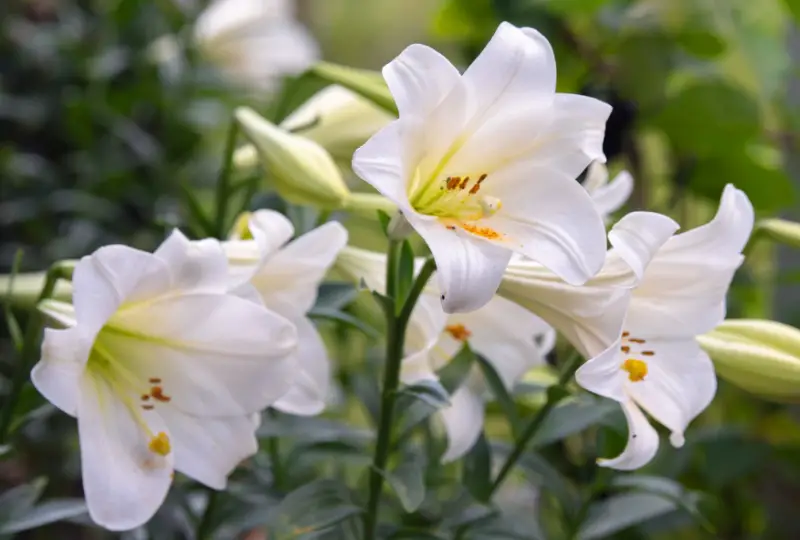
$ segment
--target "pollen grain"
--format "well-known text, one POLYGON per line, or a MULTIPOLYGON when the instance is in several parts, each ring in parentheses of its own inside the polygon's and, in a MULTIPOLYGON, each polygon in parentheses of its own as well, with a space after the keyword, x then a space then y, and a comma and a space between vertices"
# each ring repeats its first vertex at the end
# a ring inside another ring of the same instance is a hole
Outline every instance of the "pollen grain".
POLYGON ((497 239, 501 237, 501 233, 500 233, 489 227, 483 227, 479 226, 469 223, 461 223, 461 227, 465 230, 471 233, 488 239, 493 240, 497 239))
POLYGON ((646 362, 631 358, 626 360, 621 366, 622 370, 628 372, 628 377, 631 382, 639 382, 644 380, 648 372, 648 367, 646 362))

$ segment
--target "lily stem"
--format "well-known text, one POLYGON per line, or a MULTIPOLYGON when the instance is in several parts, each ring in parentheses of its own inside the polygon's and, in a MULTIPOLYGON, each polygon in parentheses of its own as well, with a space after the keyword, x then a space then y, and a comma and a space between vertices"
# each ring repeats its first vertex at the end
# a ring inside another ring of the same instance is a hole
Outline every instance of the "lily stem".
POLYGON ((213 515, 217 506, 219 497, 219 492, 209 488, 208 491, 208 498, 206 506, 198 524, 196 536, 196 540, 209 540, 212 538, 213 528, 213 515))
POLYGON ((491 487, 487 496, 488 500, 499 488, 513 469, 529 444, 541 427, 551 411, 568 393, 565 388, 580 364, 581 355, 576 351, 569 357, 564 366, 557 383, 547 389, 547 401, 530 421, 517 441, 513 450, 506 459, 491 487))
MULTIPOLYGON (((271 437, 268 441, 268 448, 273 478, 273 483, 274 487, 280 490, 284 484, 284 478, 279 446, 279 441, 278 437, 271 437)), ((269 417, 274 421, 277 417, 277 412, 273 409, 269 409, 268 412, 269 417)))
POLYGON ((374 540, 378 522, 378 513, 386 466, 390 454, 395 404, 400 380, 400 371, 404 348, 405 335, 412 311, 427 283, 435 270, 435 263, 431 257, 425 262, 407 295, 398 314, 393 299, 396 294, 396 277, 398 257, 399 241, 390 241, 389 252, 390 256, 387 262, 387 292, 389 300, 384 307, 387 324, 385 371, 381 394, 381 404, 377 440, 369 478, 368 501, 364 524, 364 540, 374 540))
POLYGON ((231 193, 230 179, 233 166, 233 157, 236 147, 236 142, 238 134, 238 124, 236 120, 232 120, 228 132, 223 157, 222 169, 217 183, 216 196, 216 213, 214 227, 216 237, 222 239, 226 235, 227 219, 227 212, 229 204, 229 197, 231 193))
POLYGON ((52 296, 54 292, 59 279, 71 279, 75 264, 71 262, 66 264, 56 263, 47 271, 44 284, 28 320, 22 346, 19 363, 13 376, 10 390, 0 413, 0 445, 6 442, 9 432, 18 400, 27 380, 33 363, 37 356, 39 341, 44 323, 44 316, 37 308, 39 302, 52 296))

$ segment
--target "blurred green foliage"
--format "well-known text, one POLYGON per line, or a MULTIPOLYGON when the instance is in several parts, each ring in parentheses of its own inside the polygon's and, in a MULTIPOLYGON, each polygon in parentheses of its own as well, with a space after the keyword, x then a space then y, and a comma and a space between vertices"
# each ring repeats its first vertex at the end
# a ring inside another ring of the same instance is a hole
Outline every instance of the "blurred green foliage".
MULTIPOLYGON (((300 11, 320 39, 328 61, 376 69, 413 40, 440 45, 459 64, 468 65, 503 20, 539 29, 552 42, 558 63, 558 91, 590 94, 613 104, 605 148, 613 169, 629 168, 637 182, 631 205, 674 215, 686 229, 705 221, 713 212, 724 184, 732 182, 745 191, 763 216, 794 206, 796 193, 784 163, 800 146, 800 115, 789 106, 788 80, 797 75, 786 41, 800 17, 795 0, 469 0, 415 1, 307 0, 300 11)), ((19 248, 23 250, 22 270, 41 270, 57 259, 79 257, 107 243, 119 242, 150 249, 169 227, 186 225, 190 218, 182 202, 186 190, 202 195, 217 175, 221 142, 231 105, 243 101, 188 49, 178 72, 154 61, 150 52, 155 40, 172 32, 184 37, 190 16, 167 0, 9 0, 0 6, 0 268, 7 272, 19 248)), ((538 497, 525 492, 498 517, 473 498, 487 451, 501 456, 509 448, 486 443, 469 460, 473 477, 461 491, 432 497, 419 490, 422 474, 430 492, 458 469, 411 461, 397 463, 389 482, 400 497, 392 509, 404 522, 393 538, 441 538, 439 531, 455 532, 459 538, 653 538, 788 539, 800 537, 796 508, 800 493, 800 411, 794 406, 767 404, 722 383, 716 401, 687 434, 687 444, 677 451, 664 444, 657 459, 638 475, 613 474, 596 466, 593 457, 614 455, 624 444, 625 428, 620 414, 593 400, 568 402, 570 424, 554 426, 522 462, 526 477, 539 490, 538 497), (580 531, 564 531, 563 524, 584 517, 580 531), (521 531, 509 532, 514 519, 521 531)), ((75 522, 27 534, 34 538, 101 538, 104 533, 88 528, 80 506, 74 422, 47 405, 29 387, 23 409, 30 412, 12 456, 0 463, 0 488, 21 505, 16 519, 34 520, 50 511, 75 522), (49 508, 33 505, 46 492, 49 508)), ((344 332, 346 316, 326 322, 329 339, 336 344, 342 391, 357 395, 367 406, 347 413, 348 422, 320 418, 265 423, 262 437, 288 437, 287 456, 297 485, 314 477, 310 471, 321 463, 333 476, 347 477, 345 463, 362 465, 371 432, 352 427, 367 422, 375 388, 364 372, 367 336, 344 332)), ((324 480, 305 485, 281 501, 255 465, 234 479, 229 496, 211 517, 222 539, 269 522, 277 533, 310 539, 304 528, 328 528, 328 538, 350 538, 351 517, 359 513, 354 494, 324 480)), ((769 316, 776 272, 769 247, 762 249, 740 274, 732 292, 729 315, 769 316)), ((193 516, 207 494, 182 480, 150 528, 149 538, 192 538, 193 516)), ((275 101, 259 106, 279 120, 319 86, 299 77, 275 101)), ((525 416, 541 403, 541 389, 529 384, 530 396, 518 407, 525 416)), ((485 431, 492 437, 508 433, 495 406, 485 431)), ((11 345, 6 339, 0 348, 2 376, 10 374, 11 345)), ((332 308, 322 294, 318 313, 338 313, 351 299, 332 308)), ((281 204, 259 193, 253 205, 281 204)), ((0 536, 18 530, 0 518, 0 536)), ((368 245, 371 232, 353 235, 357 242, 368 245)), ((430 415, 418 405, 409 415, 430 415)), ((351 219, 351 231, 364 224, 351 219)))

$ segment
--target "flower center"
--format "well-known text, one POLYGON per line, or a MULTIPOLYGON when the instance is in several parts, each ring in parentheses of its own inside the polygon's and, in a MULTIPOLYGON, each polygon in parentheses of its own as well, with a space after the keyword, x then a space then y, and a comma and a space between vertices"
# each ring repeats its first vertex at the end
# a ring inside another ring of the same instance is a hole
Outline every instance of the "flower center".
POLYGON ((642 357, 650 357, 655 355, 655 351, 651 350, 643 350, 642 345, 646 345, 646 340, 633 337, 627 331, 622 333, 622 344, 620 348, 621 352, 629 357, 619 367, 628 374, 628 379, 632 382, 639 382, 644 380, 648 373, 648 364, 642 357))
POLYGON ((115 333, 124 331, 107 324, 97 335, 87 363, 87 369, 105 381, 118 399, 125 405, 134 420, 149 441, 148 449, 155 454, 165 456, 171 452, 169 436, 163 432, 154 434, 149 425, 146 416, 148 411, 152 411, 157 403, 166 403, 172 400, 165 392, 162 379, 158 377, 145 378, 123 360, 118 350, 122 345, 117 343, 115 333), (139 403, 135 400, 139 395, 139 403))
POLYGON ((466 176, 448 176, 444 179, 434 178, 412 190, 409 197, 412 207, 422 214, 438 217, 446 221, 450 228, 460 226, 472 233, 491 238, 500 237, 499 233, 491 231, 492 235, 482 234, 475 230, 489 229, 485 227, 478 227, 473 224, 466 223, 493 216, 502 206, 500 199, 481 193, 482 187, 488 176, 485 172, 478 175, 466 176))
POLYGON ((445 327, 445 330, 451 335, 453 339, 460 341, 467 341, 472 333, 462 324, 458 323, 458 324, 449 325, 445 327))

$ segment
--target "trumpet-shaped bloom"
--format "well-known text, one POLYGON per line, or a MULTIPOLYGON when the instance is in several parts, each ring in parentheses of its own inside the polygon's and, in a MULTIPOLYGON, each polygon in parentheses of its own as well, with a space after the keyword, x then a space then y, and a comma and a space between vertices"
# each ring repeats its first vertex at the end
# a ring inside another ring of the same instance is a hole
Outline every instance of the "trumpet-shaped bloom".
POLYGON ((292 11, 294 3, 289 0, 215 0, 198 18, 194 31, 195 40, 203 54, 226 75, 239 84, 254 90, 272 90, 280 77, 300 73, 319 58, 319 48, 305 28, 294 19, 292 11))
POLYGON ((607 224, 610 219, 611 215, 622 207, 627 201, 632 193, 634 184, 633 177, 626 171, 622 171, 610 182, 607 168, 602 162, 594 161, 589 168, 583 186, 590 194, 598 210, 607 224))
POLYGON ((513 251, 538 261, 572 284, 582 284, 601 268, 605 253, 605 227, 589 195, 574 179, 593 160, 603 160, 602 143, 609 105, 588 97, 555 93, 555 59, 548 41, 535 30, 503 23, 478 58, 463 74, 432 48, 413 44, 385 67, 383 73, 399 110, 399 119, 386 126, 354 153, 353 170, 394 203, 429 246, 437 264, 443 306, 446 312, 467 312, 480 307, 492 299, 513 251))
POLYGON ((84 490, 91 519, 108 529, 127 530, 145 523, 164 501, 175 469, 216 489, 224 489, 228 473, 244 458, 257 452, 252 415, 281 397, 293 379, 294 369, 289 360, 297 345, 296 331, 289 321, 252 302, 227 294, 227 262, 217 241, 190 242, 176 230, 153 254, 122 246, 107 246, 80 260, 73 275, 73 310, 63 309, 58 319, 70 328, 45 331, 41 359, 31 374, 34 385, 52 403, 78 420, 84 490))
POLYGON ((711 361, 698 344, 696 337, 711 330, 724 320, 726 294, 735 271, 743 261, 741 252, 753 228, 753 208, 745 194, 730 185, 725 188, 717 215, 707 224, 671 238, 659 249, 633 293, 621 333, 608 348, 582 366, 576 374, 578 382, 589 390, 621 402, 629 423, 629 436, 627 448, 617 458, 599 461, 603 465, 620 469, 635 469, 647 463, 657 452, 658 437, 639 409, 643 409, 671 431, 670 442, 677 447, 683 445, 685 428, 712 400, 716 390, 716 379, 711 361))
POLYGON ((299 342, 293 361, 298 369, 296 381, 288 392, 272 405, 280 411, 298 415, 315 415, 324 409, 330 386, 331 364, 323 341, 313 323, 305 316, 315 303, 319 285, 341 249, 346 245, 348 235, 344 227, 336 222, 329 222, 288 243, 294 233, 293 224, 284 216, 271 210, 260 210, 249 216, 245 235, 252 238, 242 240, 242 234, 235 231, 231 240, 222 244, 228 257, 233 290, 245 296, 255 293, 267 308, 287 318, 297 326, 299 342))
MULTIPOLYGON (((421 296, 412 314, 405 342, 405 354, 401 367, 401 380, 406 384, 436 379, 436 371, 446 365, 466 343, 491 364, 509 391, 528 370, 541 364, 555 342, 555 332, 541 319, 527 310, 504 298, 495 297, 480 309, 469 313, 448 315, 442 309, 437 288, 432 284, 421 296)), ((445 463, 462 457, 475 443, 483 428, 485 401, 488 389, 484 376, 478 366, 474 366, 465 381, 451 396, 450 405, 438 414, 444 425, 448 438, 448 446, 442 459, 445 463)), ((386 260, 385 255, 347 246, 342 252, 336 267, 354 281, 362 281, 373 290, 383 290, 386 260)))

